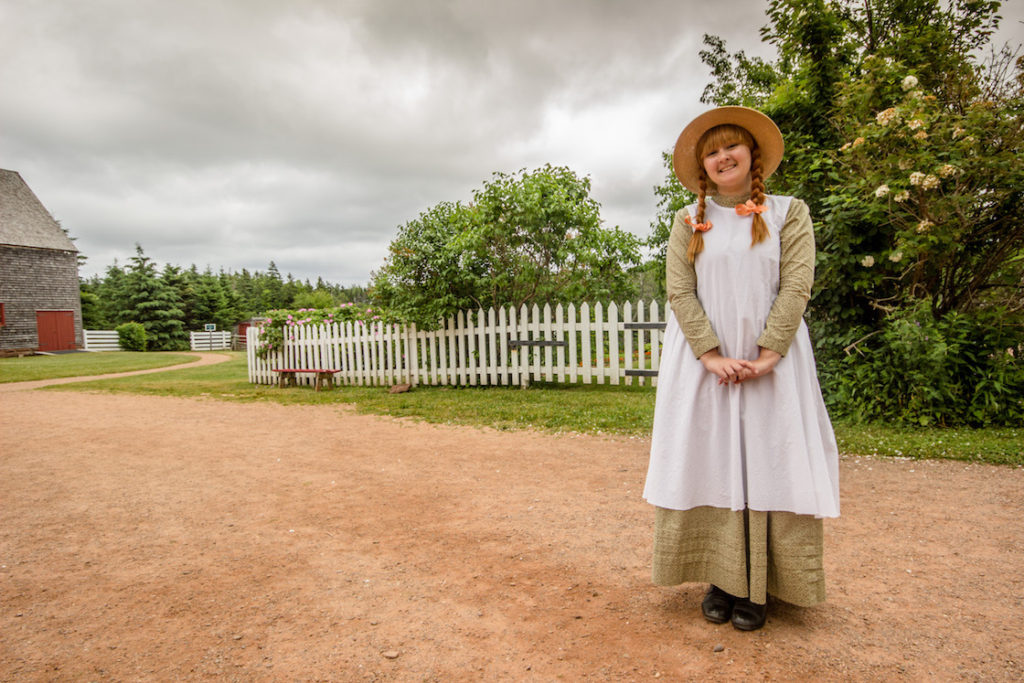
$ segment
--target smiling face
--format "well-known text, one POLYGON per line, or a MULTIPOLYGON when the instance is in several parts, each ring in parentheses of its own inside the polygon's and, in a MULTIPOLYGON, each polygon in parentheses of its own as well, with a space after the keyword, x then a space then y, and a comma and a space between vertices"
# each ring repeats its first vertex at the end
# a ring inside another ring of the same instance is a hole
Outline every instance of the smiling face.
POLYGON ((749 194, 751 186, 751 163, 754 140, 746 130, 732 125, 723 125, 711 129, 703 135, 697 146, 700 155, 699 160, 711 184, 717 189, 718 193, 728 195, 749 194))

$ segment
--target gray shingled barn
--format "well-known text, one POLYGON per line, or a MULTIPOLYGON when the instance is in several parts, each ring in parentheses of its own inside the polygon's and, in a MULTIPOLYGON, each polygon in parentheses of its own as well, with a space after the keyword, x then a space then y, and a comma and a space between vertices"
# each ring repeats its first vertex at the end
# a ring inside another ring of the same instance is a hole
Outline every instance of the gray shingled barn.
POLYGON ((17 172, 0 169, 0 355, 9 355, 14 352, 70 350, 83 347, 83 337, 77 257, 77 248, 17 172))

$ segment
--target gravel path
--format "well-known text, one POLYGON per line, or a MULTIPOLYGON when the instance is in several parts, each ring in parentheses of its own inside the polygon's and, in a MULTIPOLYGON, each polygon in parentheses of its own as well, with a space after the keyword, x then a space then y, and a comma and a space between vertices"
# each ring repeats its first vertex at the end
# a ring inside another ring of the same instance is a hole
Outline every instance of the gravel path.
POLYGON ((1024 641, 1019 626, 1024 604, 1024 469, 951 462, 885 460, 847 456, 841 462, 843 517, 825 522, 829 603, 809 610, 774 603, 765 629, 749 634, 703 622, 698 609, 703 586, 657 588, 648 582, 652 510, 639 498, 646 466, 647 440, 516 432, 434 425, 358 414, 343 406, 291 406, 59 391, 27 391, 23 385, 0 398, 0 680, 135 680, 221 678, 228 680, 609 680, 688 679, 1021 680, 1024 676, 1024 641))

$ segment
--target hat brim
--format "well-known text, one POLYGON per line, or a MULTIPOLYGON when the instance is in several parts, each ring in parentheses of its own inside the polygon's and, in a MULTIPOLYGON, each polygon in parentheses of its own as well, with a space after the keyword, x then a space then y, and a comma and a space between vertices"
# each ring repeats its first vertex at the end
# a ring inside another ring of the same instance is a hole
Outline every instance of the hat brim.
POLYGON ((724 106, 706 112, 693 119, 684 129, 677 140, 673 156, 673 165, 676 176, 685 187, 695 193, 699 193, 699 180, 703 169, 697 158, 696 145, 705 132, 718 125, 731 124, 744 128, 752 135, 760 151, 762 167, 762 178, 767 179, 778 167, 783 157, 784 143, 781 132, 776 125, 768 116, 754 109, 738 106, 724 106))

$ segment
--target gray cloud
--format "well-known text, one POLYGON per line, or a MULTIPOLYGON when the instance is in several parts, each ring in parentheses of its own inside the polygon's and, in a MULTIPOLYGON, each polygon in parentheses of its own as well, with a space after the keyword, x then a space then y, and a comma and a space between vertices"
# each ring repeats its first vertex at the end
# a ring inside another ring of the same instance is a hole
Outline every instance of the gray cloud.
POLYGON ((559 163, 591 177, 605 221, 644 236, 656 208, 652 187, 663 179, 660 152, 670 146, 683 123, 703 108, 698 99, 708 75, 697 56, 703 32, 724 35, 732 48, 771 54, 758 40, 765 2, 756 0, 618 2, 614 0, 521 0, 517 2, 378 0, 237 0, 220 2, 136 0, 51 0, 41 3, 0 0, 0 166, 19 171, 88 257, 86 276, 131 256, 138 241, 158 263, 264 270, 270 261, 296 276, 362 285, 381 263, 398 226, 439 201, 466 200, 492 173, 559 163))

